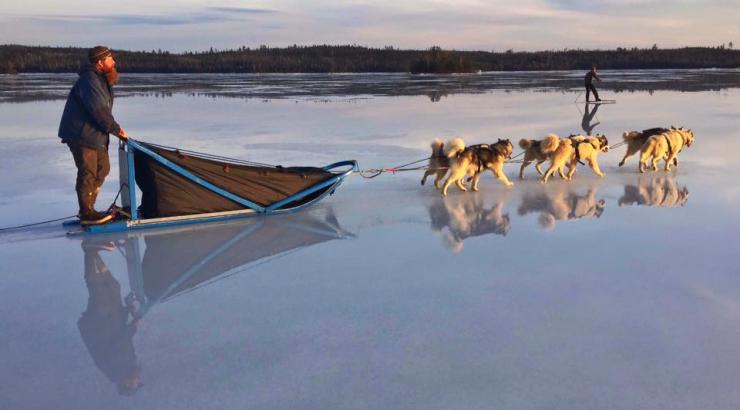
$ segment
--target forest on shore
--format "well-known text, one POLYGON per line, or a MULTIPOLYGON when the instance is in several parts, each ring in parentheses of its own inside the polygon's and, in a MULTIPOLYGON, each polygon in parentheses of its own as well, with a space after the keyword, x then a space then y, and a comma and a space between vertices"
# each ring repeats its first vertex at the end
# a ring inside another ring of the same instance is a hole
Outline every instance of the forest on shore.
MULTIPOLYGON (((262 46, 257 48, 243 47, 236 49, 176 53, 160 50, 142 51, 114 50, 119 71, 133 73, 325 73, 358 72, 462 73, 482 71, 583 70, 595 64, 601 69, 667 69, 740 68, 740 50, 732 49, 732 43, 715 47, 690 47, 670 49, 650 48, 619 48, 612 50, 592 50, 570 49, 551 51, 468 51, 446 50, 436 46, 425 50, 404 50, 391 47, 373 48, 354 45, 334 45, 294 46, 277 48, 262 46)), ((86 59, 87 48, 12 45, 0 45, 0 74, 27 73, 62 73, 77 72, 86 59)))

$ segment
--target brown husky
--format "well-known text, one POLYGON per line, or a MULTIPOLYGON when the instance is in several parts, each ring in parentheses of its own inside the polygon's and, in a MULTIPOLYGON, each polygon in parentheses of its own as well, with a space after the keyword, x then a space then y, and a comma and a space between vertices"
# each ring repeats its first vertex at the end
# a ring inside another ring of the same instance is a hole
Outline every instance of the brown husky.
POLYGON ((568 179, 570 180, 575 171, 578 162, 585 163, 600 177, 606 176, 601 170, 598 163, 598 156, 599 152, 609 152, 609 145, 607 137, 598 133, 595 136, 588 136, 576 135, 568 137, 573 143, 575 157, 569 165, 568 179))
POLYGON ((460 138, 455 138, 445 147, 445 153, 450 162, 450 173, 441 190, 442 194, 446 197, 448 188, 453 182, 461 191, 468 191, 463 182, 466 175, 470 176, 472 180, 472 189, 478 192, 478 182, 481 174, 486 170, 491 170, 497 178, 507 186, 514 185, 506 176, 503 171, 503 166, 506 160, 510 158, 514 147, 508 139, 500 139, 494 144, 483 144, 466 147, 464 141, 460 138))
POLYGON ((523 181, 524 177, 524 169, 534 161, 536 161, 535 168, 541 177, 544 173, 540 167, 549 157, 547 153, 543 152, 542 145, 543 140, 525 139, 520 139, 519 144, 520 148, 524 150, 524 156, 520 170, 519 176, 523 181))
POLYGON ((543 176, 541 181, 546 183, 556 170, 562 179, 567 179, 567 178, 563 171, 566 164, 569 164, 575 156, 575 151, 573 148, 571 139, 567 138, 562 139, 555 134, 550 134, 541 142, 541 151, 546 154, 551 161, 550 166, 543 176))
POLYGON ((434 184, 435 188, 440 189, 439 184, 448 171, 449 165, 449 158, 446 157, 444 151, 444 144, 442 140, 436 137, 431 144, 432 154, 429 159, 429 165, 421 180, 421 185, 425 184, 427 177, 435 174, 434 184))
POLYGON ((642 147, 639 168, 639 170, 642 174, 646 170, 649 162, 651 162, 651 167, 654 171, 658 169, 657 165, 660 160, 665 160, 665 170, 669 171, 672 164, 678 165, 677 156, 684 147, 690 147, 694 141, 694 137, 693 132, 689 129, 671 127, 671 129, 660 134, 649 137, 642 147))
POLYGON ((597 158, 599 152, 608 152, 609 147, 607 138, 603 135, 590 136, 574 135, 561 139, 553 134, 547 137, 543 142, 543 151, 548 152, 551 160, 551 165, 543 177, 542 181, 547 182, 550 176, 556 171, 564 180, 571 180, 579 162, 585 161, 599 177, 606 175, 600 169, 597 158), (564 175, 564 167, 568 165, 568 174, 564 175))
POLYGON ((619 167, 623 166, 628 158, 640 151, 644 144, 650 136, 664 133, 669 130, 666 128, 657 127, 655 128, 648 129, 641 131, 625 131, 622 136, 627 146, 627 150, 623 158, 619 163, 619 167))

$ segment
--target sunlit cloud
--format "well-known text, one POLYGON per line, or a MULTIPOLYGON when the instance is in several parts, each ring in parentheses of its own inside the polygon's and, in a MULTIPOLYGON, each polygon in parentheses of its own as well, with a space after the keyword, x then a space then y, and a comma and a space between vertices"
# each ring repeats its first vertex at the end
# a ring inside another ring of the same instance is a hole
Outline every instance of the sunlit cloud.
POLYGON ((433 45, 464 50, 501 50, 511 48, 522 50, 582 48, 648 47, 656 43, 663 47, 680 47, 690 45, 717 45, 740 38, 740 29, 735 21, 740 18, 740 8, 726 0, 659 2, 655 0, 609 0, 597 2, 582 0, 521 0, 515 4, 499 0, 461 0, 453 2, 438 0, 313 0, 242 1, 234 0, 179 0, 147 6, 148 1, 138 0, 113 4, 102 13, 85 14, 86 10, 100 10, 84 2, 60 3, 40 0, 35 10, 17 0, 0 3, 0 40, 6 43, 63 45, 88 44, 91 33, 98 33, 117 48, 145 49, 160 48, 176 51, 265 45, 357 44, 375 47, 390 45, 403 48, 426 48, 433 45))

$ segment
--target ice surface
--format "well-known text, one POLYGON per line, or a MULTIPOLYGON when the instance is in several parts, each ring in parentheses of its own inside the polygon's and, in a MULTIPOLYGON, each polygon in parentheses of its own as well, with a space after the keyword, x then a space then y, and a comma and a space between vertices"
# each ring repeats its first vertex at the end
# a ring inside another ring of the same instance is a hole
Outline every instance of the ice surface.
MULTIPOLYGON (((740 273, 737 263, 740 191, 735 165, 740 146, 737 128, 738 82, 714 91, 663 90, 614 93, 604 87, 603 98, 617 98, 617 104, 599 107, 589 126, 619 143, 622 131, 674 125, 693 128, 697 143, 681 153, 678 170, 638 175, 636 156, 619 169, 623 148, 599 155, 605 179, 581 166, 570 184, 557 179, 541 186, 531 165, 526 171, 527 181, 518 181, 518 163, 505 166, 515 186, 508 190, 486 173, 479 193, 460 193, 453 186, 447 199, 420 183, 421 171, 383 175, 370 181, 353 175, 331 196, 306 212, 220 224, 107 236, 68 238, 58 224, 0 234, 0 408, 137 408, 292 408, 733 409, 740 400, 735 377, 740 369, 740 273), (131 396, 118 394, 118 381, 137 375, 144 385, 131 396), (141 318, 134 327, 130 310, 141 318)), ((290 88, 306 93, 283 92, 279 98, 226 98, 215 83, 233 84, 233 76, 177 77, 182 87, 137 76, 135 84, 150 86, 149 93, 126 91, 127 76, 115 105, 115 116, 134 138, 268 163, 316 165, 356 158, 363 169, 398 165, 426 157, 432 138, 460 135, 470 143, 580 132, 585 108, 575 104, 580 73, 564 72, 552 76, 577 81, 571 89, 540 89, 543 73, 517 73, 518 89, 462 89, 429 99, 429 84, 412 92, 388 92, 398 75, 290 76, 290 88), (345 83, 363 83, 360 93, 348 92, 345 83), (344 92, 323 93, 321 86, 344 92)), ((8 75, 0 80, 0 114, 0 227, 75 214, 74 169, 69 152, 55 136, 71 75, 46 76, 10 90, 8 75), (57 88, 53 96, 21 97, 40 93, 39 88, 57 88)), ((109 202, 117 192, 115 150, 113 171, 101 195, 101 203, 109 202)), ((705 84, 715 71, 689 71, 679 75, 705 84)), ((247 86, 268 89, 287 76, 267 76, 247 86)), ((655 82, 673 83, 677 73, 651 73, 655 82)), ((456 85, 458 77, 434 76, 434 81, 456 85)))

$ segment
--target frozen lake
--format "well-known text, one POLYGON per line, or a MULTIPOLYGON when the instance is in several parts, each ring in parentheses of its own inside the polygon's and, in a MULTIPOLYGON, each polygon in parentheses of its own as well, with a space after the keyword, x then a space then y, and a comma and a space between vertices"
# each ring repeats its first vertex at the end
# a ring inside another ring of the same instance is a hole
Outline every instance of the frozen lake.
MULTIPOLYGON (((740 373, 740 186, 735 165, 739 151, 740 70, 602 72, 601 98, 616 98, 616 104, 584 108, 580 72, 484 74, 460 76, 355 75, 123 75, 113 113, 132 138, 266 163, 321 166, 338 160, 357 159, 363 169, 403 164, 428 156, 430 140, 458 135, 473 143, 510 139, 531 138, 593 130, 619 143, 623 131, 670 125, 690 127, 697 142, 681 153, 678 170, 639 175, 635 156, 619 169, 624 147, 600 155, 603 180, 581 165, 573 181, 539 184, 533 167, 526 168, 527 181, 518 181, 519 164, 504 167, 515 186, 508 190, 488 173, 481 180, 481 193, 461 193, 453 187, 445 200, 430 185, 420 186, 421 171, 382 175, 371 180, 351 175, 333 196, 300 214, 249 219, 238 222, 107 236, 67 237, 59 223, 0 234, 0 409, 130 409, 274 408, 463 409, 735 409, 740 400, 736 374, 740 373), (134 323, 126 304, 136 294, 141 319, 134 323), (120 386, 136 378, 144 383, 135 393, 120 386)), ((76 214, 73 158, 55 135, 66 95, 75 75, 0 75, 0 228, 76 214)), ((118 190, 116 152, 111 148, 112 169, 98 205, 109 204, 118 190)))

